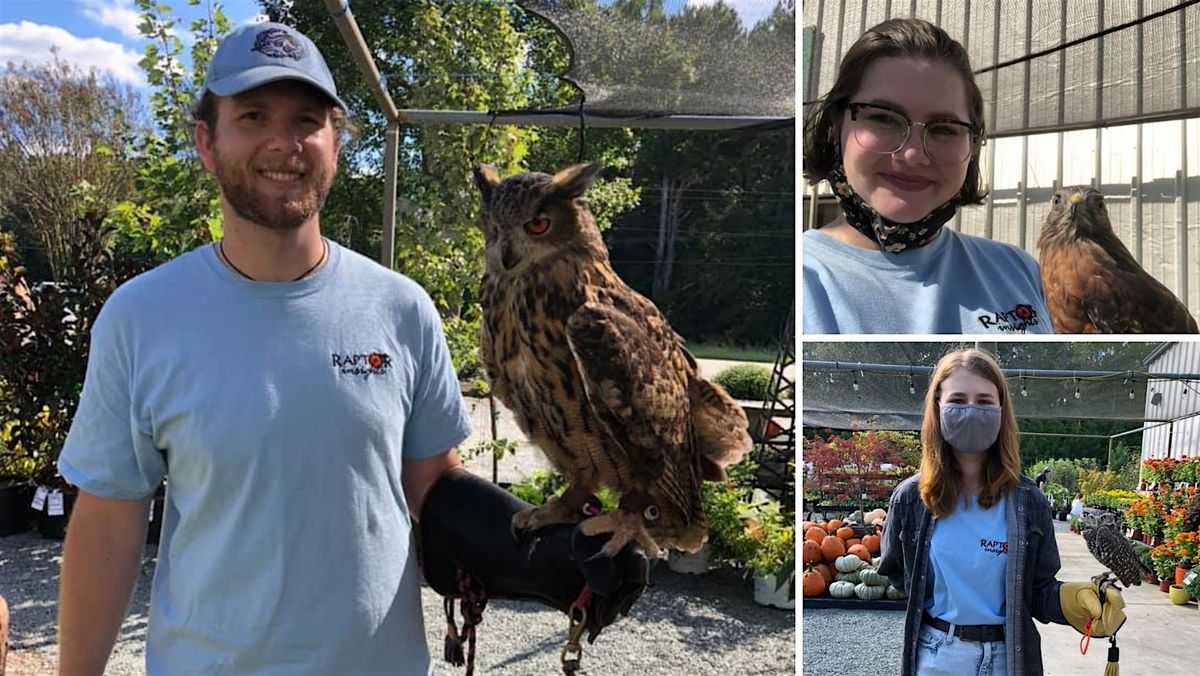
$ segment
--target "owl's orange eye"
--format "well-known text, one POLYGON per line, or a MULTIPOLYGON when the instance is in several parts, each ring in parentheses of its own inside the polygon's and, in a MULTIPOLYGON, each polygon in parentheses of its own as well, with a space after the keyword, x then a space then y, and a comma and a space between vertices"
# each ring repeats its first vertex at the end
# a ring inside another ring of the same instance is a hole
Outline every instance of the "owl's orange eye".
POLYGON ((541 235, 548 231, 550 224, 550 219, 543 216, 534 219, 524 224, 525 230, 531 234, 536 235, 541 235))

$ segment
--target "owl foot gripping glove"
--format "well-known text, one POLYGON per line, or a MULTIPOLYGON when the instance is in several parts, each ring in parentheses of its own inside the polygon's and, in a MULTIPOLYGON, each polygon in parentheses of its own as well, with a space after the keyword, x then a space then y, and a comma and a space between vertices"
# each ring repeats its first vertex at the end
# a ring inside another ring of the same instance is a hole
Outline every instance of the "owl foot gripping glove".
POLYGON ((1120 592, 1105 578, 1095 578, 1089 582, 1068 582, 1061 585, 1059 591, 1060 604, 1063 615, 1074 628, 1085 636, 1081 640, 1081 652, 1085 654, 1091 637, 1110 637, 1110 646, 1104 676, 1119 676, 1119 650, 1116 645, 1115 636, 1126 620, 1123 610, 1125 604, 1120 592))
POLYGON ((428 492, 419 519, 422 570, 429 586, 444 597, 447 614, 446 659, 457 666, 466 664, 468 676, 473 673, 476 629, 488 599, 532 600, 569 614, 569 637, 562 654, 564 673, 572 674, 579 669, 579 641, 586 630, 592 643, 601 630, 629 611, 648 583, 649 562, 640 546, 631 541, 616 557, 591 559, 607 541, 607 535, 585 537, 574 524, 554 525, 513 535, 511 525, 512 515, 531 506, 495 485, 462 469, 445 472, 428 492), (454 623, 453 601, 461 601, 463 621, 461 632, 454 623))

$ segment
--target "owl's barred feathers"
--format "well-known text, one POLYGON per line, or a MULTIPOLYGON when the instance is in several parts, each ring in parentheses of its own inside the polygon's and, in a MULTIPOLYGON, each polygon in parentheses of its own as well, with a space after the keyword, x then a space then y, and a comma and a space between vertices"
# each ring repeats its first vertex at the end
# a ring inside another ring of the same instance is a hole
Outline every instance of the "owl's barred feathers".
POLYGON ((704 380, 682 341, 653 303, 626 285, 611 268, 606 247, 582 196, 597 176, 598 166, 581 163, 555 174, 525 173, 502 180, 489 166, 476 167, 475 176, 482 198, 480 226, 485 235, 487 266, 481 289, 483 316, 480 346, 482 360, 497 397, 516 414, 519 425, 571 485, 592 492, 604 486, 623 494, 634 489, 649 494, 662 513, 649 532, 660 546, 696 551, 707 537, 699 496, 701 479, 724 478, 724 467, 737 462, 751 447, 746 414, 722 389, 704 380))
POLYGON ((1099 517, 1090 513, 1085 515, 1085 525, 1082 534, 1089 551, 1095 559, 1115 574, 1122 584, 1127 587, 1141 585, 1144 566, 1138 558, 1132 546, 1120 531, 1112 514, 1099 517))

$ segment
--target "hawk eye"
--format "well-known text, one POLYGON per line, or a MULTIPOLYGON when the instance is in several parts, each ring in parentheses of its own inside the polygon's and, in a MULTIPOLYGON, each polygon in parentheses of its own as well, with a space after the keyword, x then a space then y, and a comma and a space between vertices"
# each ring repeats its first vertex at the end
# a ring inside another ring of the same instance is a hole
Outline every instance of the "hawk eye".
POLYGON ((536 218, 531 220, 524 224, 524 227, 526 231, 533 235, 541 235, 547 232, 550 226, 550 219, 544 215, 540 215, 536 218))
POLYGON ((1060 195, 1056 193, 1053 197, 1052 199, 1052 203, 1053 205, 1057 205, 1061 200, 1060 195))

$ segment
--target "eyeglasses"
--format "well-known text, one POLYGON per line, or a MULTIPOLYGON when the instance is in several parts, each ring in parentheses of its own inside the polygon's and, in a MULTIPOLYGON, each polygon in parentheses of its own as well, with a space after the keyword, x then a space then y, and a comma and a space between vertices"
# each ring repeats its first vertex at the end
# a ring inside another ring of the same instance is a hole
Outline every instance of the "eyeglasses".
POLYGON ((908 140, 912 127, 918 126, 923 128, 922 142, 925 153, 931 160, 943 164, 960 164, 969 159, 979 140, 979 132, 972 124, 956 120, 935 120, 923 123, 911 121, 905 114, 879 105, 851 102, 846 105, 850 113, 854 138, 866 150, 880 154, 891 154, 900 150, 908 140))

